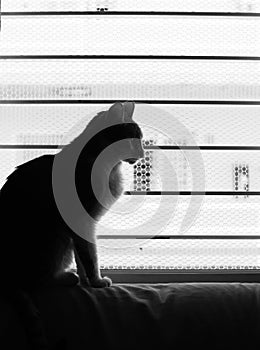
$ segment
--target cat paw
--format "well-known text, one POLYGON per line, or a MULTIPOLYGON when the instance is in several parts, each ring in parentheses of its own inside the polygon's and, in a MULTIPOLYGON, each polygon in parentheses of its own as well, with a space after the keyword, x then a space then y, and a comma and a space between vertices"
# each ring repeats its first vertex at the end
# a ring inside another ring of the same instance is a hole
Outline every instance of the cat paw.
POLYGON ((104 278, 98 277, 100 278, 97 278, 90 280, 91 287, 98 288, 110 287, 112 285, 112 281, 111 279, 107 277, 102 277, 104 278))

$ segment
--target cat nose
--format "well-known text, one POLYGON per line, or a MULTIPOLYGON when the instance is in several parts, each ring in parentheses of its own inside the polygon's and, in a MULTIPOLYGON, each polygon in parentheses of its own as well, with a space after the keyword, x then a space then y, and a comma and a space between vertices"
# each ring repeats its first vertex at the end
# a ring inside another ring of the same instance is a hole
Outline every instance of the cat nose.
POLYGON ((127 161, 125 162, 127 162, 132 165, 139 159, 133 158, 129 158, 125 160, 127 161))

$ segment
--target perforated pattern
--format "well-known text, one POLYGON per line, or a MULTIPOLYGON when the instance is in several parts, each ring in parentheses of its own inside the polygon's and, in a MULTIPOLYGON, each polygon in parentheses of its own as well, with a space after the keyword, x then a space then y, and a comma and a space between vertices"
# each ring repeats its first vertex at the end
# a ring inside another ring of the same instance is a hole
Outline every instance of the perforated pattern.
POLYGON ((92 60, 80 60, 76 62, 72 60, 29 60, 9 61, 0 61, 0 68, 4 82, 0 86, 0 99, 76 99, 80 98, 89 99, 173 99, 230 99, 234 100, 259 99, 260 93, 259 83, 260 75, 260 63, 256 61, 245 62, 213 61, 174 61, 168 60, 161 62, 150 60, 104 60, 100 61, 92 60))
POLYGON ((136 245, 131 247, 133 242, 129 240, 112 240, 110 241, 99 239, 99 249, 101 268, 108 269, 148 269, 157 270, 166 269, 211 270, 219 269, 224 270, 260 269, 260 263, 259 259, 260 245, 259 241, 241 240, 187 240, 183 241, 179 240, 149 240, 145 242, 136 243, 136 245), (113 246, 121 244, 121 249, 113 246))
POLYGON ((54 154, 58 151, 52 150, 45 152, 41 150, 20 150, 16 152, 16 164, 21 164, 38 157, 44 154, 54 154))
POLYGON ((41 155, 49 153, 53 154, 57 152, 58 151, 52 150, 48 151, 44 150, 7 150, 9 151, 4 150, 0 150, 0 160, 1 164, 0 171, 0 189, 4 184, 8 175, 9 175, 14 171, 16 166, 30 160, 35 158, 41 155))
MULTIPOLYGON (((191 198, 182 196, 162 196, 146 196, 142 198, 139 196, 124 196, 113 206, 112 210, 103 217, 98 225, 97 235, 155 235, 159 234, 164 235, 176 235, 180 234, 199 235, 254 235, 259 233, 260 225, 260 202, 259 198, 252 196, 247 197, 223 196, 219 197, 205 196, 200 207, 194 207, 192 213, 194 217, 191 224, 186 231, 182 231, 187 211, 190 204, 191 198)), ((184 247, 186 241, 182 241, 184 247)))
POLYGON ((224 0, 220 1, 210 0, 186 0, 185 2, 181 0, 173 0, 169 2, 168 0, 141 0, 143 1, 134 0, 65 0, 2 0, 2 7, 3 11, 57 11, 61 10, 65 11, 78 11, 82 10, 94 11, 98 9, 107 9, 111 11, 157 11, 223 11, 227 12, 231 11, 238 12, 260 12, 260 5, 258 0, 224 0))
POLYGON ((202 163, 194 161, 194 156, 196 151, 165 151, 159 150, 157 151, 148 151, 149 155, 146 160, 139 162, 134 168, 132 180, 128 168, 123 175, 128 179, 128 183, 134 182, 133 189, 137 191, 199 191, 203 190, 208 191, 260 191, 260 170, 257 152, 238 152, 216 151, 204 151, 201 153, 202 159, 202 163), (205 184, 202 173, 205 169, 205 184))
MULTIPOLYGON (((189 138, 183 136, 178 130, 175 121, 176 118, 189 131, 198 145, 231 145, 248 146, 252 145, 256 146, 260 145, 260 120, 259 116, 260 110, 260 106, 181 106, 158 105, 150 106, 142 104, 136 104, 134 115, 134 119, 142 124, 145 139, 150 139, 157 140, 157 144, 164 145, 169 144, 168 140, 174 137, 175 143, 188 145, 192 144, 189 138)), ((67 134, 72 128, 76 130, 74 136, 81 131, 88 122, 97 112, 108 109, 110 105, 30 105, 0 105, 0 144, 18 143, 18 134, 37 134, 41 133, 45 135, 51 134, 67 134)), ((46 144, 51 141, 47 139, 36 140, 40 143, 46 144)), ((31 137, 30 142, 36 143, 31 137)))
POLYGON ((245 163, 243 164, 235 164, 233 167, 233 190, 238 191, 249 191, 249 175, 251 174, 249 170, 249 165, 245 163))
MULTIPOLYGON (((138 161, 136 163, 133 167, 133 188, 134 191, 149 191, 151 190, 153 171, 153 152, 149 151, 145 151, 145 157, 138 161)), ((143 145, 152 144, 148 140, 144 140, 143 145)), ((132 182, 130 179, 129 173, 128 172, 125 176, 125 178, 128 174, 129 178, 129 183, 131 183, 132 182)))
POLYGON ((0 172, 0 189, 4 183, 7 177, 14 169, 17 163, 16 162, 16 152, 14 151, 7 151, 9 152, 3 151, 1 149, 0 154, 1 163, 0 172))
MULTIPOLYGON (((192 160, 196 151, 165 151, 159 150, 151 152, 152 156, 152 160, 148 161, 146 168, 152 166, 153 171, 150 175, 151 181, 150 190, 155 191, 163 190, 168 191, 189 190, 198 191, 203 188, 203 176, 200 181, 194 183, 194 176, 200 177, 201 172, 203 171, 201 163, 197 163, 192 160)), ((205 170, 205 191, 213 190, 220 191, 233 191, 233 171, 234 167, 247 168, 250 172, 250 180, 244 171, 239 174, 241 182, 241 176, 245 175, 247 186, 252 191, 260 191, 260 176, 259 157, 258 152, 251 152, 203 151, 201 154, 203 163, 205 170)), ((146 169, 137 165, 137 170, 138 178, 142 178, 142 175, 147 173, 146 169)), ((241 185, 241 191, 247 189, 241 185)))
MULTIPOLYGON (((146 158, 134 166, 132 170, 126 169, 124 175, 131 187, 125 190, 163 190, 167 191, 187 190, 230 191, 239 189, 244 190, 241 177, 239 187, 236 178, 235 166, 240 166, 246 165, 250 174, 244 184, 252 191, 260 191, 260 178, 257 152, 239 151, 201 151, 202 160, 205 170, 205 188, 203 177, 194 184, 194 177, 200 177, 202 163, 194 163, 194 156, 199 151, 159 150, 146 151, 146 158)), ((78 113, 73 114, 64 108, 39 109, 34 106, 30 108, 3 107, 2 122, 3 126, 2 133, 5 137, 6 142, 17 144, 29 144, 59 145, 72 140, 86 125, 89 120, 93 117, 93 113, 83 113, 88 109, 77 108, 78 113), (41 113, 49 114, 49 125, 46 118, 42 125, 41 113), (68 129, 69 124, 73 125, 76 120, 76 127, 68 129), (59 111, 64 113, 63 124, 59 111), (69 137, 63 139, 69 131, 69 137)), ((136 108, 136 119, 142 123, 145 137, 144 145, 158 144, 187 145, 193 142, 186 134, 182 135, 177 129, 173 135, 174 122, 170 117, 179 118, 172 110, 169 114, 160 109, 141 105, 136 108), (150 111, 155 113, 153 127, 147 125, 151 117, 150 111), (160 119, 155 117, 160 113, 160 119), (175 138, 176 132, 179 137, 175 138)), ((242 135, 245 130, 242 123, 237 123, 236 107, 233 112, 234 121, 230 120, 230 114, 222 118, 230 127, 226 130, 227 138, 229 133, 239 141, 239 134, 234 135, 233 124, 239 124, 242 135)), ((255 127, 256 125, 252 123, 249 130, 259 138, 259 134, 255 127)), ((223 129, 222 121, 218 120, 218 131, 220 135, 223 129)), ((188 130, 197 136, 197 144, 203 137, 192 130, 188 130)), ((215 134, 206 134, 209 142, 215 139, 215 134)), ((176 109, 183 120, 182 114, 187 108, 176 109)), ((247 125, 249 117, 245 114, 246 118, 241 120, 247 125)), ((257 112, 255 108, 244 110, 251 111, 257 112)), ((199 108, 205 113, 208 109, 199 108)), ((23 151, 30 154, 35 151, 23 151)), ((198 112, 198 120, 202 121, 198 112)), ((233 109, 225 109, 229 112, 233 109)), ((208 131, 207 127, 203 127, 208 131)))
POLYGON ((188 17, 125 16, 123 21, 121 16, 62 16, 28 17, 3 17, 0 41, 0 54, 4 55, 11 54, 16 55, 45 54, 90 55, 102 55, 106 54, 121 55, 189 55, 260 56, 259 44, 260 28, 258 24, 258 18, 188 17))
MULTIPOLYGON (((255 235, 259 233, 260 198, 251 196, 205 197, 203 201, 194 201, 194 196, 137 196, 123 196, 97 226, 97 235, 144 235, 140 240, 100 239, 99 254, 102 268, 173 269, 232 269, 259 268, 259 240, 162 240, 147 240, 145 235, 255 235), (190 214, 188 220, 186 215, 190 208, 190 214)), ((1 100, 30 99, 107 99, 134 100, 138 99, 259 100, 260 94, 259 83, 260 73, 258 61, 173 61, 137 60, 56 60, 20 61, 1 60, 0 65, 1 78, 0 95, 1 100)), ((2 17, 0 44, 0 54, 79 54, 220 55, 259 56, 259 27, 257 18, 204 17, 94 16, 81 16, 25 17, 2 17)), ((136 107, 136 118, 144 131, 144 139, 156 144, 205 145, 260 145, 260 128, 259 107, 189 106, 164 106, 157 109, 136 107)), ((44 144, 61 143, 69 130, 67 141, 76 136, 94 114, 88 115, 96 106, 0 106, 0 143, 44 144), (74 127, 83 116, 83 121, 74 127)), ((259 2, 254 0, 222 1, 203 0, 171 1, 77 1, 12 1, 2 0, 2 11, 61 10, 101 10, 218 11, 229 11, 260 12, 259 2)), ((167 151, 168 157, 164 156, 166 152, 148 150, 145 159, 134 167, 124 165, 126 188, 136 191, 153 189, 176 190, 197 190, 204 186, 203 178, 194 186, 191 178, 202 171, 201 164, 195 162, 192 152, 167 151)), ((205 170, 205 190, 260 190, 258 152, 211 152, 201 152, 205 170)), ((0 186, 16 165, 45 153, 55 153, 55 150, 1 150, 0 186)))
MULTIPOLYGON (((26 143, 25 139, 21 140, 19 135, 24 134, 30 134, 30 143, 48 144, 52 143, 48 135, 66 135, 75 129, 75 136, 81 132, 88 122, 97 112, 108 108, 108 106, 81 106, 61 105, 63 106, 40 105, 2 105, 0 108, 0 139, 2 144, 9 144, 26 143), (45 137, 37 138, 37 142, 33 135, 37 135, 40 134, 45 135, 45 137)), ((61 141, 56 139, 55 141, 61 141)))

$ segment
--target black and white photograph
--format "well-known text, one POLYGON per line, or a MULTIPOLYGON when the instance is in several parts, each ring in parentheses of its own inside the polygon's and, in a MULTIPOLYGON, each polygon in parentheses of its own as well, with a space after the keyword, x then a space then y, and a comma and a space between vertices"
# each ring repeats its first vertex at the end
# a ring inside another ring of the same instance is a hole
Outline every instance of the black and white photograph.
POLYGON ((260 348, 260 0, 0 0, 0 330, 0 350, 80 350, 97 349, 120 350, 252 350, 260 348))

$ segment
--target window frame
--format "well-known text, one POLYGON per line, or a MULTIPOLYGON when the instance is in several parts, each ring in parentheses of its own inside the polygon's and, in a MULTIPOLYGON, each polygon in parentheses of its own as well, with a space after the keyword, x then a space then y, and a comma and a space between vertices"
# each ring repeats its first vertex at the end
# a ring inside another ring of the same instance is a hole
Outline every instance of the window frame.
MULTIPOLYGON (((115 283, 157 283, 180 282, 260 282, 260 270, 255 269, 235 270, 224 270, 220 269, 208 270, 143 270, 133 270, 129 269, 125 270, 117 269, 113 270, 103 269, 102 274, 111 277, 115 283)), ((81 11, 80 15, 90 16, 91 15, 145 15, 178 16, 229 16, 233 17, 237 16, 258 17, 260 13, 228 13, 206 12, 157 12, 134 12, 118 11, 114 13, 111 11, 106 12, 86 11, 81 11)), ((162 103, 169 104, 173 103, 180 104, 225 104, 229 105, 236 104, 260 104, 260 101, 200 101, 196 100, 176 101, 151 101, 147 100, 141 102, 150 103, 162 103)), ((57 101, 15 101, 8 100, 4 101, 0 101, 0 104, 25 103, 31 104, 42 103, 48 104, 53 103, 60 103, 64 104, 69 103, 111 103, 116 101, 107 100, 85 101, 84 100, 78 101, 67 100, 57 101)), ((0 14, 2 17, 7 16, 43 15, 38 12, 3 12, 0 14)), ((58 12, 45 12, 44 15, 65 15, 65 12, 60 11, 58 12)), ((0 59, 19 59, 19 56, 1 56, 0 59)), ((246 57, 245 60, 260 60, 260 56, 252 58, 246 57)), ((197 58, 194 56, 186 57, 184 59, 192 59, 197 58)), ((202 59, 217 59, 212 57, 208 56, 202 59)), ((231 59, 227 57, 216 58, 219 59, 231 59)), ((163 55, 156 58, 162 60, 163 55)), ((66 14, 73 15, 71 11, 66 14)), ((98 58, 105 58, 106 54, 103 56, 98 58)), ((156 59, 153 55, 150 59, 156 59)), ((172 60, 177 57, 171 57, 172 60)), ((74 15, 79 14, 77 11, 74 15)), ((181 56, 176 58, 180 59, 181 56)), ((82 57, 77 58, 82 59, 82 57)))
POLYGON ((260 270, 255 269, 241 270, 223 270, 219 269, 211 270, 135 270, 127 269, 129 270, 117 269, 113 270, 103 269, 101 271, 102 276, 107 276, 111 278, 114 283, 142 283, 146 284, 153 283, 183 283, 206 282, 210 283, 213 282, 224 282, 222 283, 231 282, 260 283, 260 270))

